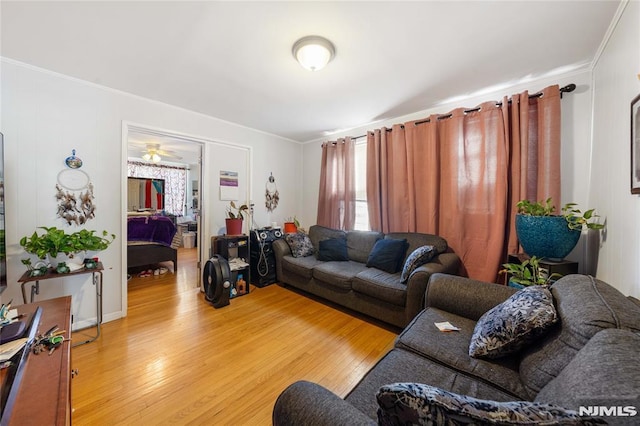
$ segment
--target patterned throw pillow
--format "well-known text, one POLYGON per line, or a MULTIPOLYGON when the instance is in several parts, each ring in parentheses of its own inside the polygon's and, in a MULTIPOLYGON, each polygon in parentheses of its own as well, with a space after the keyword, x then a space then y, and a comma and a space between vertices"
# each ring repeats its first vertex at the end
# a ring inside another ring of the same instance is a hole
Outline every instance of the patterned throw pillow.
POLYGON ((578 412, 551 405, 525 401, 501 402, 483 400, 446 391, 429 385, 413 383, 396 383, 381 387, 376 396, 378 404, 378 425, 406 425, 410 424, 455 425, 481 424, 516 425, 592 425, 607 424, 603 419, 581 416, 578 412))
POLYGON ((541 286, 531 286, 523 289, 514 294, 504 302, 483 314, 476 324, 471 340, 468 354, 473 357, 496 358, 516 352, 522 347, 541 335, 551 327, 557 320, 557 316, 550 291, 541 286))
POLYGON ((428 262, 438 254, 434 246, 430 245, 425 245, 415 249, 407 258, 405 262, 401 276, 400 282, 404 284, 408 282, 410 276, 416 268, 428 262))
POLYGON ((312 255, 314 253, 314 249, 311 241, 308 235, 304 233, 291 233, 285 235, 285 239, 290 247, 293 257, 304 257, 312 255))

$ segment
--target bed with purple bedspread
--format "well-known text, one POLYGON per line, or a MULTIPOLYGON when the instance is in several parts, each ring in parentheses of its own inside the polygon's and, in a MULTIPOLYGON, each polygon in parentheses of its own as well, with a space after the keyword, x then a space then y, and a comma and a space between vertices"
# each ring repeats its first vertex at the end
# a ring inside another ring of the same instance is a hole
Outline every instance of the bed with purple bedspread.
POLYGON ((177 245, 174 238, 177 232, 177 228, 170 218, 163 216, 136 216, 128 218, 128 227, 127 238, 128 242, 127 261, 128 268, 140 266, 144 266, 166 261, 172 261, 174 273, 177 271, 177 245))

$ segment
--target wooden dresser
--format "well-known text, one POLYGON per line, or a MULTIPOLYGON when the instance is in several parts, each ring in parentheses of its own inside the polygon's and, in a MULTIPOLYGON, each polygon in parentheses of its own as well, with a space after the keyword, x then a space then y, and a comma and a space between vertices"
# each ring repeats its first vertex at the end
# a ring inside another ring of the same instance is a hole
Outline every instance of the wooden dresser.
MULTIPOLYGON (((67 340, 50 355, 46 352, 38 354, 30 353, 27 359, 24 371, 20 382, 16 399, 10 413, 8 425, 67 425, 71 423, 71 342, 67 340)), ((28 314, 30 318, 39 305, 42 309, 42 314, 38 331, 42 333, 57 325, 60 330, 66 330, 64 334, 65 339, 70 339, 71 323, 71 295, 16 307, 19 314, 28 314)))

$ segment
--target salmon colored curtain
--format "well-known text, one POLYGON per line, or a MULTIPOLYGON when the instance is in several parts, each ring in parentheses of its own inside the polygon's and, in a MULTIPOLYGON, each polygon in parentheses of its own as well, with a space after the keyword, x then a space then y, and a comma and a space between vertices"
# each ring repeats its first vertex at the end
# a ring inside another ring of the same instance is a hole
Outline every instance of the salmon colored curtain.
POLYGON ((321 170, 317 218, 317 224, 332 228, 349 230, 353 229, 355 221, 355 142, 350 138, 344 138, 334 142, 327 142, 322 145, 321 170))
POLYGON ((527 92, 513 96, 511 104, 505 97, 500 107, 494 102, 485 102, 474 112, 460 108, 442 116, 433 115, 427 119, 395 126, 390 132, 383 128, 367 135, 367 194, 371 229, 384 232, 411 231, 441 235, 447 240, 451 249, 459 255, 469 276, 484 281, 497 281, 499 268, 509 252, 518 252, 514 225, 515 203, 524 198, 535 200, 550 197, 560 200, 560 99, 558 85, 544 90, 541 98, 530 98, 527 92))
POLYGON ((367 164, 378 164, 377 168, 367 166, 367 199, 373 201, 368 201, 369 220, 371 229, 380 230, 385 232, 398 231, 409 231, 408 222, 411 211, 408 207, 410 187, 408 183, 407 166, 409 159, 407 152, 406 142, 403 125, 396 125, 391 129, 384 128, 367 134, 367 164))

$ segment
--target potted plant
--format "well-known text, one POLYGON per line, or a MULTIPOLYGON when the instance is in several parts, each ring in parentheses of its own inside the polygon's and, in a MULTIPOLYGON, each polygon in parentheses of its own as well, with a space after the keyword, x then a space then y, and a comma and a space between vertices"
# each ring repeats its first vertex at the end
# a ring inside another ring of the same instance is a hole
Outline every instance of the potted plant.
POLYGON ((37 230, 30 236, 21 237, 20 244, 27 253, 33 254, 40 259, 44 259, 48 257, 51 264, 56 267, 58 263, 62 261, 77 269, 81 267, 87 251, 101 251, 107 248, 115 239, 115 235, 103 230, 101 235, 96 234, 96 231, 83 229, 74 233, 68 234, 63 230, 55 227, 38 227, 45 233, 39 234, 37 230))
POLYGON ((515 288, 522 288, 526 286, 537 285, 548 285, 563 275, 556 273, 550 275, 539 265, 540 259, 533 255, 531 258, 525 260, 520 263, 506 263, 501 266, 505 267, 499 272, 502 273, 507 274, 509 286, 515 288))
POLYGON ((551 198, 546 199, 548 200, 532 202, 528 200, 522 200, 517 203, 516 230, 519 241, 526 253, 539 258, 562 259, 571 252, 579 240, 582 229, 602 229, 604 225, 593 221, 598 217, 595 213, 595 209, 590 209, 584 212, 578 209, 576 203, 568 203, 561 209, 562 215, 554 214, 556 210, 551 198))
POLYGON ((243 204, 237 207, 234 201, 230 201, 230 203, 227 209, 227 217, 225 221, 227 233, 229 235, 238 235, 242 234, 243 220, 245 215, 249 210, 247 205, 243 204))
POLYGON ((284 223, 284 233, 296 233, 298 232, 298 228, 300 228, 300 224, 296 217, 292 217, 294 218, 288 217, 284 223))

